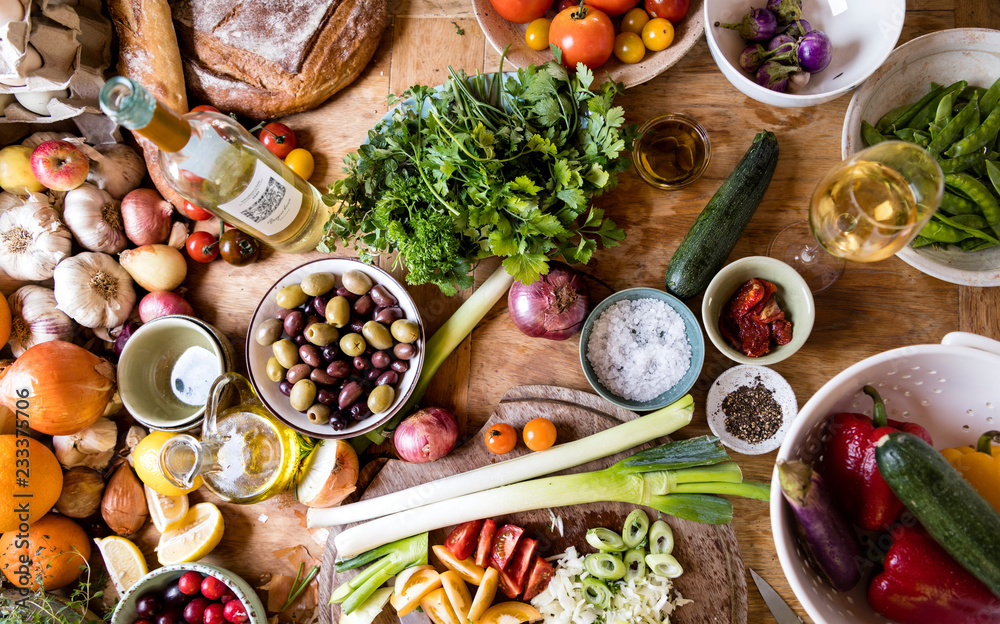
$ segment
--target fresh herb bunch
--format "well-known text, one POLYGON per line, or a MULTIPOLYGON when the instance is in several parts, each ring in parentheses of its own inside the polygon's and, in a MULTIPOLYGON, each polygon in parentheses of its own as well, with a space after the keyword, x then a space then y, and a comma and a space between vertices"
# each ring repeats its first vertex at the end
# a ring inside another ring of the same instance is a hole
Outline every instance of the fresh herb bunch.
POLYGON ((473 285, 472 268, 479 259, 499 255, 508 274, 527 284, 548 272, 548 258, 561 256, 570 262, 587 263, 600 242, 607 247, 618 245, 626 233, 590 203, 592 197, 615 187, 617 174, 627 169, 630 161, 622 152, 631 145, 636 128, 624 124, 624 111, 613 103, 623 86, 609 81, 592 90, 593 72, 581 65, 573 77, 559 64, 552 62, 519 70, 516 76, 470 76, 449 67, 450 77, 440 89, 414 85, 398 97, 389 96, 389 105, 405 102, 368 132, 368 142, 345 158, 347 178, 336 181, 323 200, 338 209, 328 222, 320 251, 333 251, 338 241, 351 242, 364 260, 397 250, 408 271, 409 284, 435 283, 448 296, 473 285))
MULTIPOLYGON (((102 573, 91 579, 92 570, 88 562, 79 566, 82 571, 81 579, 73 588, 67 597, 59 597, 46 593, 43 588, 23 595, 20 589, 8 586, 0 587, 0 622, 7 624, 107 624, 113 611, 109 609, 104 618, 95 618, 87 608, 92 602, 103 597, 103 590, 95 589, 104 586, 107 582, 107 576, 102 573)), ((43 585, 43 577, 40 571, 35 578, 39 585, 43 585)))

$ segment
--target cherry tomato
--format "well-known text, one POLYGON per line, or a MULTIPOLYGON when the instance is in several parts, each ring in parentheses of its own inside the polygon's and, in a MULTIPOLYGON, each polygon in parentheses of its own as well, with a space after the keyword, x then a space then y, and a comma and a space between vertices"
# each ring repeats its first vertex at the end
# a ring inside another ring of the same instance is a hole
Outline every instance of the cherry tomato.
POLYGON ((586 0, 586 4, 602 11, 611 16, 617 16, 625 13, 637 5, 638 0, 586 0))
POLYGON ((239 230, 233 229, 225 232, 219 240, 219 252, 223 259, 228 263, 235 266, 243 266, 254 262, 259 254, 261 244, 253 237, 239 230))
POLYGON ((488 428, 485 434, 485 442, 488 449, 495 454, 504 454, 513 450, 517 442, 517 433, 511 425, 504 423, 499 423, 488 428))
POLYGON ((285 164, 305 180, 309 179, 313 173, 315 164, 313 156, 309 151, 302 148, 296 148, 289 153, 284 160, 285 164))
POLYGON ((645 0, 644 6, 650 17, 657 18, 663 18, 675 24, 682 20, 687 14, 690 7, 690 0, 645 0))
POLYGON ((631 32, 637 34, 641 34, 643 26, 649 21, 650 17, 642 8, 634 8, 626 13, 622 19, 620 30, 623 32, 631 32))
POLYGON ((579 0, 561 0, 556 4, 555 10, 557 13, 562 11, 567 8, 572 7, 578 7, 580 3, 579 0))
POLYGON ((541 451, 549 448, 555 443, 556 437, 556 429, 553 423, 547 419, 543 418, 535 418, 528 422, 523 429, 523 439, 527 447, 534 451, 541 451))
POLYGON ((194 260, 201 263, 208 263, 214 260, 219 254, 218 238, 210 233, 205 231, 196 231, 189 236, 186 242, 186 247, 188 255, 194 260))
POLYGON ((615 56, 624 63, 631 64, 640 62, 644 57, 646 50, 642 40, 641 36, 633 32, 622 32, 615 38, 615 56))
POLYGON ((490 0, 492 5, 499 15, 508 21, 520 24, 528 23, 542 16, 548 11, 552 4, 551 0, 490 0))
POLYGON ((185 201, 184 206, 182 211, 187 217, 197 221, 203 221, 213 218, 212 214, 200 207, 185 201))
POLYGON ((294 132, 284 124, 277 122, 272 122, 264 126, 259 135, 260 142, 279 158, 283 159, 289 155, 297 146, 297 142, 294 132))
POLYGON ((191 112, 210 112, 221 113, 221 111, 215 107, 210 105, 198 105, 191 109, 191 112))
POLYGON ((643 27, 642 34, 642 40, 648 50, 653 51, 659 51, 665 49, 672 43, 674 36, 674 29, 672 24, 667 20, 663 18, 653 18, 643 27))
POLYGON ((598 10, 585 6, 581 8, 568 8, 556 15, 551 24, 549 34, 549 42, 562 50, 562 64, 574 69, 579 62, 592 69, 596 69, 605 63, 613 52, 615 35, 612 22, 606 14, 598 10))
POLYGON ((538 18, 529 24, 525 33, 525 41, 529 48, 538 51, 546 50, 548 47, 548 38, 549 34, 550 20, 543 18, 538 18))

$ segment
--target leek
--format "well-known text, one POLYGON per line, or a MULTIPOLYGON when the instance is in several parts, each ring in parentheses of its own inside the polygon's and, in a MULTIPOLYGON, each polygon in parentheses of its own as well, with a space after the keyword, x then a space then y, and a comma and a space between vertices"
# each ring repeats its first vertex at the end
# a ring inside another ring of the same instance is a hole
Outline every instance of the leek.
POLYGON ((625 580, 637 582, 646 575, 645 554, 644 548, 634 548, 627 551, 624 556, 623 561, 626 566, 625 580))
POLYGON ((593 547, 601 551, 612 552, 619 552, 625 550, 625 543, 622 537, 613 531, 602 527, 591 529, 586 532, 586 541, 593 547))
POLYGON ((679 562, 670 554, 663 553, 661 554, 650 554, 645 557, 645 562, 647 566, 653 574, 672 579, 678 577, 683 573, 683 569, 679 562))
POLYGON ((735 463, 717 465, 729 459, 717 436, 702 436, 697 438, 665 444, 635 454, 606 469, 594 472, 547 477, 469 494, 383 517, 345 530, 335 538, 335 546, 340 557, 350 557, 389 541, 485 517, 492 517, 532 510, 604 501, 644 505, 667 514, 694 521, 716 524, 726 524, 732 520, 732 503, 713 494, 719 492, 767 501, 769 497, 769 484, 743 481, 735 463))
POLYGON ((621 558, 608 552, 602 552, 588 555, 584 558, 584 567, 587 572, 596 577, 605 580, 618 580, 624 577, 626 573, 626 568, 624 563, 621 558))
POLYGON ((330 603, 342 603, 342 612, 346 615, 362 606, 369 597, 392 577, 411 566, 428 564, 428 536, 426 532, 380 546, 351 559, 338 561, 334 570, 340 572, 373 562, 369 567, 337 588, 330 599, 330 603))
POLYGON ((649 519, 647 514, 641 509, 634 509, 627 517, 623 526, 622 536, 624 545, 628 548, 633 549, 640 545, 646 538, 649 527, 649 519))
POLYGON ((328 509, 310 509, 307 513, 308 527, 332 526, 364 521, 487 489, 494 488, 560 471, 620 452, 671 433, 690 423, 694 412, 694 403, 690 394, 664 408, 584 438, 556 446, 548 450, 530 454, 382 496, 328 509))
POLYGON ((582 593, 585 601, 601 609, 609 609, 612 596, 611 591, 604 582, 595 577, 591 576, 581 580, 581 585, 582 593))
POLYGON ((673 551, 674 539, 671 527, 665 522, 660 520, 653 523, 650 533, 650 538, 649 549, 651 554, 669 554, 673 551))

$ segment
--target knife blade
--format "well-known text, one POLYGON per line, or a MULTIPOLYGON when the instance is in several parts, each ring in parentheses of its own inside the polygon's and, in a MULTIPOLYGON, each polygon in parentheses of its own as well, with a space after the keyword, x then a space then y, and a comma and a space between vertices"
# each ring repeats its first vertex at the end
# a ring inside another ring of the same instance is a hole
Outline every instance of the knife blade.
POLYGON ((749 569, 752 577, 767 606, 779 624, 804 624, 802 619, 798 617, 781 596, 761 577, 752 569, 749 569))

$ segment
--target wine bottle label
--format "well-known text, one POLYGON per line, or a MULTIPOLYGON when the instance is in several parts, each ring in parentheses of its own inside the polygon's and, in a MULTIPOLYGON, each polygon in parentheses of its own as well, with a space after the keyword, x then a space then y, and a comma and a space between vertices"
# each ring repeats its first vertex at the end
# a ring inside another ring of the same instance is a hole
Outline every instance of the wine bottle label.
POLYGON ((272 236, 287 228, 293 221, 301 207, 303 198, 301 192, 261 161, 257 159, 253 177, 243 192, 233 200, 217 205, 219 209, 242 219, 266 236, 272 236))

